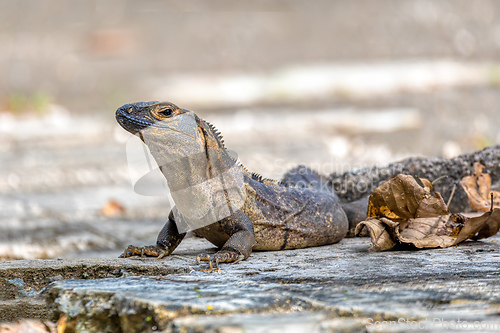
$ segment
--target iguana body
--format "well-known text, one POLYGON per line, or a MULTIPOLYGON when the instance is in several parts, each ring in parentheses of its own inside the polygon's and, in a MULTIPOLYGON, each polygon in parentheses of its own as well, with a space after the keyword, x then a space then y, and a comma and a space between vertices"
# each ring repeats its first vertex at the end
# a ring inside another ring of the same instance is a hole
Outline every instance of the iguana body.
MULTIPOLYGON (((242 175, 242 188, 244 192, 244 203, 221 220, 194 230, 195 234, 205 238, 221 249, 212 256, 200 254, 197 261, 235 262, 247 258, 253 250, 276 250, 293 249, 332 244, 341 240, 348 233, 349 225, 347 217, 335 193, 306 187, 301 188, 291 186, 298 178, 293 179, 286 185, 266 179, 247 171, 243 166, 237 165, 242 175)), ((213 126, 198 117, 190 111, 182 109, 170 103, 149 102, 143 103, 127 104, 119 108, 116 113, 117 122, 128 131, 139 136, 148 146, 169 184, 183 183, 192 184, 197 188, 192 197, 202 205, 204 196, 211 199, 213 195, 212 188, 202 185, 218 175, 213 171, 219 168, 224 171, 230 168, 232 159, 225 148, 220 135, 213 126), (179 157, 189 155, 192 151, 197 158, 184 159, 184 166, 165 167, 165 157, 179 157), (194 122, 176 121, 188 116, 193 118, 194 122), (143 134, 148 130, 148 140, 143 134), (198 158, 206 154, 206 160, 198 158), (217 157, 215 163, 212 158, 213 154, 217 157), (174 136, 167 136, 167 132, 174 136)), ((121 257, 137 255, 155 256, 160 258, 172 253, 186 234, 178 233, 174 208, 169 215, 169 219, 159 234, 156 245, 143 247, 129 246, 121 257)), ((314 174, 306 174, 298 177, 309 183, 314 174)), ((216 196, 224 194, 227 199, 232 194, 225 190, 221 190, 216 196)), ((196 213, 198 208, 192 204, 192 210, 196 213)), ((213 199, 215 207, 219 199, 213 199)), ((188 215, 191 211, 184 210, 188 215)))

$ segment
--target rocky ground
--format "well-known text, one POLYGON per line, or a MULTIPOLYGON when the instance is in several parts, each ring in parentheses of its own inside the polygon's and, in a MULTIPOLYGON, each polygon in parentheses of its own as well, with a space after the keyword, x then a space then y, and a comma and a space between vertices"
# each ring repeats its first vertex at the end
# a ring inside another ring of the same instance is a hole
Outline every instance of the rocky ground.
POLYGON ((192 332, 257 332, 268 331, 285 332, 390 331, 401 332, 414 329, 427 332, 477 331, 480 324, 486 332, 498 331, 500 325, 499 314, 498 263, 500 259, 500 238, 497 236, 482 242, 468 242, 456 248, 434 250, 373 253, 368 252, 369 239, 346 239, 335 245, 291 251, 254 253, 248 260, 235 265, 221 265, 221 274, 200 271, 207 265, 196 265, 195 256, 202 249, 213 248, 208 242, 194 238, 186 239, 172 256, 164 260, 132 258, 128 259, 30 260, 8 261, 0 264, 3 281, 2 317, 9 319, 27 316, 59 320, 59 325, 78 331, 116 331, 135 332, 139 331, 192 332))

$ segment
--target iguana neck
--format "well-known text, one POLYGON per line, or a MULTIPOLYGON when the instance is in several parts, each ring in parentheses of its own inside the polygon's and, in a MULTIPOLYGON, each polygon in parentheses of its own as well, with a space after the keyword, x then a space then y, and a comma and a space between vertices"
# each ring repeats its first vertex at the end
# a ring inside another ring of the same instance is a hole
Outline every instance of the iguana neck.
POLYGON ((223 172, 236 163, 225 148, 219 132, 210 124, 202 120, 190 111, 172 119, 168 125, 168 129, 151 126, 142 130, 139 134, 140 138, 148 147, 166 179, 171 189, 184 188, 193 184, 199 184, 223 172))
POLYGON ((270 185, 283 185, 278 181, 262 177, 260 174, 248 171, 241 163, 237 162, 237 157, 230 156, 225 146, 223 138, 220 132, 211 124, 205 121, 200 119, 200 127, 204 134, 206 145, 207 150, 212 149, 218 149, 224 151, 234 163, 238 163, 239 167, 241 168, 242 172, 252 179, 259 182, 270 185))

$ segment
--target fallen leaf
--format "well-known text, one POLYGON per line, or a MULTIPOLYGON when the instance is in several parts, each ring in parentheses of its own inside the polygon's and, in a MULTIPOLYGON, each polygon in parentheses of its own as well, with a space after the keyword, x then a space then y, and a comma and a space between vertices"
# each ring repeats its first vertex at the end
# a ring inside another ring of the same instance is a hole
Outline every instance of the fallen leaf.
POLYGON ((0 323, 0 332, 19 333, 23 333, 27 332, 34 333, 56 333, 56 327, 55 323, 49 321, 45 321, 32 319, 27 319, 16 322, 7 323, 0 323))
POLYGON ((60 317, 57 323, 57 333, 63 333, 65 332, 67 327, 67 323, 68 315, 64 313, 60 316, 60 317))
POLYGON ((484 172, 484 165, 476 161, 473 166, 474 170, 473 175, 464 177, 460 182, 460 184, 466 193, 469 199, 472 209, 485 212, 491 210, 491 195, 493 195, 493 208, 500 208, 500 192, 491 190, 491 179, 490 175, 484 172))
POLYGON ((500 217, 499 208, 494 208, 493 210, 480 216, 472 218, 470 219, 474 221, 470 224, 478 224, 482 223, 482 228, 476 232, 472 231, 475 235, 470 238, 476 240, 490 237, 496 235, 500 229, 500 217), (480 220, 485 219, 484 223, 480 220))
POLYGON ((125 209, 123 205, 118 202, 114 200, 109 200, 101 209, 102 216, 103 215, 107 217, 114 217, 122 215, 125 211, 125 209))
POLYGON ((393 239, 389 233, 387 229, 391 229, 392 225, 388 228, 386 226, 381 220, 389 224, 395 223, 397 227, 398 223, 385 218, 378 219, 374 218, 369 218, 366 220, 361 222, 356 226, 355 233, 357 235, 359 235, 365 226, 368 231, 371 238, 372 244, 370 248, 371 251, 381 251, 388 250, 394 247, 396 243, 393 239))
POLYGON ((500 209, 496 208, 476 217, 470 217, 460 214, 451 214, 439 193, 431 194, 432 184, 428 180, 406 175, 398 175, 378 187, 369 198, 368 217, 365 221, 358 223, 354 234, 359 235, 366 228, 370 235, 372 243, 370 250, 377 251, 389 250, 400 244, 408 244, 418 248, 432 248, 453 246, 468 239, 477 239, 486 238, 494 235, 500 230, 500 209))
POLYGON ((487 212, 480 216, 472 218, 467 217, 460 214, 448 214, 437 217, 425 218, 416 218, 400 221, 393 221, 384 217, 378 218, 370 218, 365 221, 359 223, 355 230, 358 235, 364 227, 368 228, 372 243, 371 251, 382 251, 391 249, 399 244, 407 244, 415 246, 417 248, 434 248, 439 247, 444 248, 456 245, 468 239, 476 239, 486 238, 494 235, 500 230, 500 209, 495 209, 491 212, 487 212))
POLYGON ((367 217, 385 217, 391 219, 405 219, 419 217, 430 217, 443 215, 449 213, 447 206, 439 193, 431 194, 432 188, 432 184, 429 180, 408 175, 399 174, 374 190, 369 199, 368 212, 367 217))

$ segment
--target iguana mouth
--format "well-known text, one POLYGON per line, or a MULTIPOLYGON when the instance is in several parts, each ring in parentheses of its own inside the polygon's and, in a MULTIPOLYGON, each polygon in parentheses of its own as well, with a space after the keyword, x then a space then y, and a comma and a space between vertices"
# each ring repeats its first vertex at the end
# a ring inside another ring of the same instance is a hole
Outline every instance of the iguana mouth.
POLYGON ((119 124, 125 129, 133 134, 135 134, 138 132, 151 126, 155 126, 154 122, 147 121, 143 118, 134 117, 127 113, 127 111, 119 109, 116 113, 116 119, 119 124))

